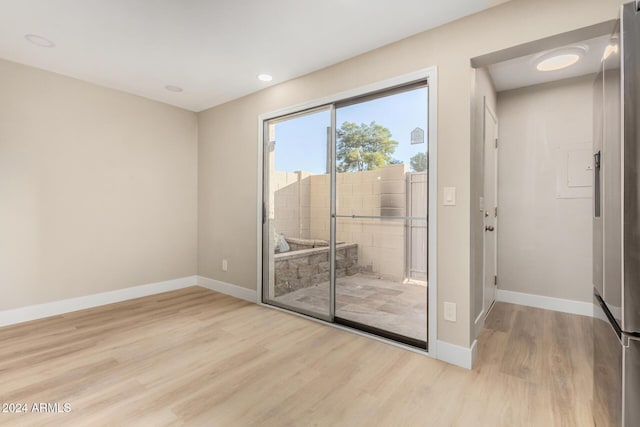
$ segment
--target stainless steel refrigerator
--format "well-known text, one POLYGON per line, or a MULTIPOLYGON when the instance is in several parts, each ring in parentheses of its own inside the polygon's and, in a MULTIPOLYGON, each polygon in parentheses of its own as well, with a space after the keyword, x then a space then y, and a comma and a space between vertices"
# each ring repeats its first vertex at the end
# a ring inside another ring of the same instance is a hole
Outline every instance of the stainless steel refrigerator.
POLYGON ((622 7, 620 19, 613 31, 610 44, 603 57, 602 66, 594 85, 594 197, 593 244, 594 318, 594 421, 597 426, 640 426, 640 13, 639 2, 635 1, 622 7))

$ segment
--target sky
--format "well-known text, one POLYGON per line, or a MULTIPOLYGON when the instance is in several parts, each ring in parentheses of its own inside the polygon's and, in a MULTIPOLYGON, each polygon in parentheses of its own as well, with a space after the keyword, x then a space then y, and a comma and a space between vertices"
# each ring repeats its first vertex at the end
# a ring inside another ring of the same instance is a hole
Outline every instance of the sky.
MULTIPOLYGON (((419 152, 427 152, 428 89, 426 87, 336 109, 336 122, 338 127, 346 121, 369 124, 373 121, 389 129, 392 135, 392 139, 398 141, 398 145, 392 157, 407 164, 412 156, 419 152), (425 143, 411 145, 411 133, 417 126, 425 130, 425 143)), ((325 110, 277 123, 275 127, 275 170, 291 172, 301 170, 321 175, 326 172, 327 129, 330 125, 330 110, 325 110)))

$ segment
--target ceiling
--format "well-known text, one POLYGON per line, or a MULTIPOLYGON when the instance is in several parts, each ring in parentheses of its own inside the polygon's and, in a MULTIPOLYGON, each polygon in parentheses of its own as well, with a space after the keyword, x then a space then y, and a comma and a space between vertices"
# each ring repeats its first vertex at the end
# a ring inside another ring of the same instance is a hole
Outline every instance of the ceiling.
POLYGON ((611 36, 607 35, 577 43, 508 60, 487 66, 497 92, 545 83, 575 77, 596 73, 599 69, 606 47, 610 44, 611 36), (536 67, 540 60, 553 52, 562 50, 575 46, 583 47, 585 51, 584 55, 577 63, 564 69, 553 71, 538 71, 536 67))
POLYGON ((500 1, 493 0, 306 0, 29 0, 0 0, 0 57, 195 111, 199 111, 325 67, 362 53, 482 10, 500 1), (53 48, 40 47, 25 41, 27 33, 41 36, 55 43, 53 48), (262 72, 273 75, 273 81, 264 84, 255 77, 262 72), (171 92, 165 86, 178 86, 183 92, 171 92))

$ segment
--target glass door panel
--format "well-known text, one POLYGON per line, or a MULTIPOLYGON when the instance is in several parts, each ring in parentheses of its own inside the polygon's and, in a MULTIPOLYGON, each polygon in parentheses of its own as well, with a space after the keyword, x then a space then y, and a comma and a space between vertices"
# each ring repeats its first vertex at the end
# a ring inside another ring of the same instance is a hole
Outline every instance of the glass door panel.
POLYGON ((330 321, 330 232, 331 106, 303 113, 267 121, 264 126, 263 233, 263 302, 330 321))
POLYGON ((270 120, 264 122, 263 233, 263 302, 328 321, 339 323, 421 348, 427 348, 428 230, 428 88, 425 82, 270 120))
POLYGON ((428 166, 427 133, 428 88, 423 86, 351 104, 336 107, 336 166, 335 321, 423 348, 427 340, 427 266, 428 166))

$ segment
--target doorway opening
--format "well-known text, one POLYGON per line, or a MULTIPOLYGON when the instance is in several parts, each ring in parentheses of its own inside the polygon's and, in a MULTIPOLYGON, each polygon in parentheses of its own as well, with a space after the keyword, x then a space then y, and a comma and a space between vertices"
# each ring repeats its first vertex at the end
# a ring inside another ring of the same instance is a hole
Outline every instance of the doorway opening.
POLYGON ((263 120, 263 253, 262 299, 263 303, 373 334, 428 351, 428 302, 430 270, 430 201, 429 79, 424 79, 263 120))
POLYGON ((607 69, 606 58, 618 54, 611 46, 614 23, 603 23, 472 59, 475 74, 472 177, 483 185, 472 185, 472 245, 475 257, 472 267, 472 308, 475 320, 475 337, 479 336, 494 301, 496 307, 504 303, 517 304, 516 309, 525 312, 524 306, 590 316, 592 312, 593 263, 594 239, 593 213, 595 125, 598 115, 594 113, 595 100, 601 91, 593 83, 603 81, 602 72, 607 69), (572 60, 549 69, 549 62, 567 57, 567 52, 573 53, 572 60), (493 143, 493 128, 499 126, 499 130, 493 143))

